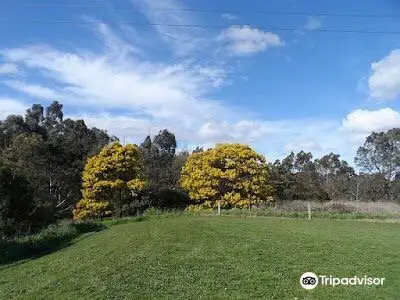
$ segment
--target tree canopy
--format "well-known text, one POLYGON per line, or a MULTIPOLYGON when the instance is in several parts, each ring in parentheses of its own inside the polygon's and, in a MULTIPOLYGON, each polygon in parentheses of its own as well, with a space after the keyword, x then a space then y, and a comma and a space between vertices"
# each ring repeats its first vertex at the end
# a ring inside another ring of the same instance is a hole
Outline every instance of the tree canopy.
POLYGON ((103 217, 109 214, 113 213, 121 217, 123 210, 123 205, 128 204, 133 200, 138 197, 139 192, 143 190, 146 184, 143 178, 143 170, 139 155, 139 150, 136 145, 130 144, 123 146, 117 142, 103 148, 99 154, 89 159, 85 167, 82 178, 83 183, 82 198, 78 203, 74 212, 74 218, 78 220, 82 220, 90 218, 103 217))
POLYGON ((217 207, 218 201, 223 208, 239 207, 237 208, 248 208, 252 205, 258 204, 264 201, 271 200, 272 188, 268 181, 268 172, 265 158, 246 145, 236 144, 221 144, 209 150, 192 154, 188 159, 182 171, 181 180, 181 186, 188 191, 193 205, 204 208, 210 208, 217 207))
POLYGON ((28 231, 36 229, 40 224, 45 225, 55 221, 62 217, 71 217, 72 209, 81 197, 81 174, 88 157, 98 153, 103 147, 113 141, 116 137, 110 137, 106 131, 96 128, 88 128, 83 120, 64 119, 63 106, 59 102, 54 102, 45 108, 39 104, 35 104, 27 110, 25 116, 11 115, 4 120, 0 122, 0 161, 11 173, 14 178, 23 178, 27 183, 31 192, 29 205, 34 208, 29 213, 29 226, 20 226, 15 222, 15 232, 22 228, 28 231))
POLYGON ((392 200, 394 196, 392 189, 392 182, 400 172, 400 128, 394 128, 386 132, 382 132, 378 133, 374 132, 367 137, 363 146, 359 147, 355 160, 356 165, 360 167, 363 170, 371 174, 377 173, 384 179, 383 188, 385 196, 389 199, 392 200))

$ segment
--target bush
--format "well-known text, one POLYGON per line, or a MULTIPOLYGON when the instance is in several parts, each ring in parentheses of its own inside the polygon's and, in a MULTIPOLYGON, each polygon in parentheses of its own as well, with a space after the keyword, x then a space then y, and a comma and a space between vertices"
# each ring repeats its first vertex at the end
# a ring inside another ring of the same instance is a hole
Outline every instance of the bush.
POLYGON ((75 238, 84 233, 98 231, 103 229, 107 226, 98 222, 88 222, 86 223, 68 223, 60 225, 51 225, 45 229, 34 235, 6 240, 7 239, 0 240, 0 264, 8 263, 22 259, 39 256, 53 252, 66 246, 75 238))
POLYGON ((185 208, 188 206, 189 202, 189 198, 187 194, 183 191, 179 189, 161 189, 161 190, 155 193, 156 200, 156 204, 155 205, 160 208, 185 208))
POLYGON ((162 210, 158 209, 154 207, 152 207, 148 209, 144 212, 144 214, 142 215, 147 216, 153 216, 160 215, 162 214, 162 210))
POLYGON ((335 202, 331 202, 333 203, 329 203, 323 208, 326 210, 330 212, 345 213, 351 213, 355 211, 355 209, 353 206, 347 205, 343 203, 335 202))
POLYGON ((295 201, 289 201, 281 202, 277 207, 285 211, 293 211, 298 212, 307 211, 308 209, 308 203, 305 201, 297 200, 293 200, 295 201))

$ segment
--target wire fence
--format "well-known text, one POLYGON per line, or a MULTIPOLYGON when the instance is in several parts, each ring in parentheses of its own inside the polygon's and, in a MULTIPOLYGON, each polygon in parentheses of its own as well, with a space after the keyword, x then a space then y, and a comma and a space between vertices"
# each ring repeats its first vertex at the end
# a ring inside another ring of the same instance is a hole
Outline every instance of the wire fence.
POLYGON ((283 201, 274 203, 269 207, 273 207, 274 209, 278 209, 290 211, 308 211, 308 206, 310 203, 311 211, 327 211, 349 213, 368 213, 372 214, 377 213, 396 214, 400 214, 400 204, 392 202, 385 202, 381 201, 377 202, 351 201, 338 201, 320 202, 300 200, 296 200, 292 201, 283 201))
POLYGON ((329 219, 400 219, 400 204, 393 202, 372 202, 350 201, 338 201, 320 202, 301 200, 294 200, 292 201, 281 201, 273 203, 269 203, 249 209, 236 209, 222 210, 220 214, 225 215, 259 216, 288 217, 292 217, 310 219, 318 218, 329 219))

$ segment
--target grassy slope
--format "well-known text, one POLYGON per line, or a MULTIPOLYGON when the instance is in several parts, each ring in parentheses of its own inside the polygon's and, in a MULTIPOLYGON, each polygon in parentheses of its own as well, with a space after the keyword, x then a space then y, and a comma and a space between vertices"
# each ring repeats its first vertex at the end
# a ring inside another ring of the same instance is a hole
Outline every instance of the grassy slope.
POLYGON ((120 299, 156 298, 185 299, 214 298, 245 299, 258 297, 266 299, 341 299, 397 299, 400 288, 400 225, 337 220, 311 220, 220 217, 203 217, 181 216, 168 218, 156 217, 140 222, 113 226, 104 231, 85 236, 68 248, 46 256, 19 264, 7 266, 0 271, 0 299, 20 298, 25 299, 120 299), (306 271, 343 277, 355 276, 387 277, 383 287, 333 287, 319 286, 313 291, 303 290, 299 284, 299 276, 306 271))

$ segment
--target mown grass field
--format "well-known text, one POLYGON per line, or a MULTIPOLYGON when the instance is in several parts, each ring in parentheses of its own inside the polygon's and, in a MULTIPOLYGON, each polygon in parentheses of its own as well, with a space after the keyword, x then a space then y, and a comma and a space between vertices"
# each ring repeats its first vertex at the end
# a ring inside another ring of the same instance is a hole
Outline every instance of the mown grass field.
POLYGON ((68 247, 42 257, 0 266, 0 299, 206 299, 390 299, 400 299, 400 224, 349 220, 303 220, 297 219, 185 216, 168 217, 152 217, 142 221, 111 226, 106 230, 81 236, 68 247), (302 289, 299 283, 300 276, 306 271, 339 277, 364 276, 387 278, 383 286, 341 286, 333 287, 321 286, 309 291, 302 289))

